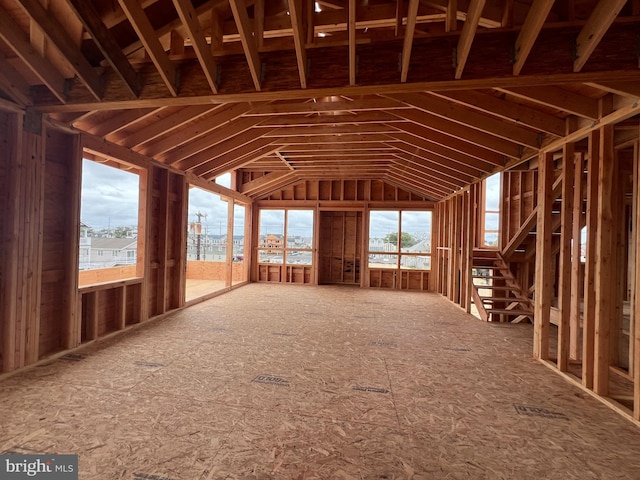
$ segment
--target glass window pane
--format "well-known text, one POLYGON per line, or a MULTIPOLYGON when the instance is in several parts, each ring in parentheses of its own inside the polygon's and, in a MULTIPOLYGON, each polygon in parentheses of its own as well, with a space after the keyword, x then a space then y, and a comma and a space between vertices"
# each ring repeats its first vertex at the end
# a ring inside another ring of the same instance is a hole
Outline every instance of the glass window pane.
POLYGON ((498 233, 494 232, 485 232, 484 237, 484 245, 487 246, 493 246, 497 247, 498 245, 498 233))
POLYGON ((312 265, 313 262, 312 253, 311 251, 287 250, 286 263, 288 265, 312 265))
POLYGON ((432 213, 429 211, 402 211, 402 232, 400 240, 402 252, 431 253, 431 227, 432 213))
POLYGON ((311 249, 313 241, 313 230, 314 218, 312 210, 289 210, 287 220, 287 248, 294 249, 311 249))
POLYGON ((500 211, 500 198, 501 174, 497 173, 489 177, 485 181, 485 211, 500 211))
POLYGON ((424 255, 401 255, 401 269, 416 270, 431 270, 431 257, 424 255))
POLYGON ((189 192, 189 221, 187 239, 187 260, 195 260, 213 262, 226 262, 226 252, 228 236, 227 230, 228 220, 228 202, 217 195, 193 186, 189 192))
POLYGON ((259 263, 270 263, 283 264, 283 256, 284 250, 279 250, 269 249, 267 250, 259 250, 259 255, 258 259, 259 263))
POLYGON ((499 230, 499 214, 495 213, 486 213, 485 216, 485 226, 484 224, 485 231, 495 231, 499 230))
POLYGON ((398 255, 392 254, 374 253, 369 255, 368 268, 397 268, 398 255))
POLYGON ((369 242, 369 252, 398 252, 398 235, 399 215, 399 211, 370 211, 369 242))
POLYGON ((260 242, 259 246, 262 248, 266 248, 268 252, 275 253, 273 250, 284 249, 284 210, 260 210, 260 242))

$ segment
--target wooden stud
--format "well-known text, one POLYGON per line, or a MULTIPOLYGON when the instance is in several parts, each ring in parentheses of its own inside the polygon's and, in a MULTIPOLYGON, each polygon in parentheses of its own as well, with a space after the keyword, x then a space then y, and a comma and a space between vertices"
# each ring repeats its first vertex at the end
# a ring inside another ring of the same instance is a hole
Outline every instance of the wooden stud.
POLYGON ((256 91, 261 91, 261 69, 260 60, 254 36, 251 27, 245 3, 245 0, 230 0, 230 4, 247 60, 256 91))
POLYGON ((609 367, 611 363, 610 354, 610 330, 613 319, 615 290, 616 258, 614 247, 614 236, 615 214, 613 210, 614 204, 614 189, 616 168, 614 159, 613 126, 601 127, 600 142, 600 151, 598 167, 598 206, 595 278, 595 307, 596 311, 595 324, 594 355, 594 380, 593 389, 598 395, 607 396, 609 392, 609 367))
POLYGON ((581 355, 580 334, 581 332, 582 314, 581 310, 583 281, 582 262, 581 258, 583 245, 581 235, 583 220, 583 209, 584 189, 583 185, 584 155, 581 151, 575 155, 574 185, 572 230, 571 281, 570 323, 569 332, 569 358, 572 360, 578 360, 581 355))
POLYGON ((573 236, 573 215, 575 160, 575 147, 573 143, 567 143, 563 149, 563 156, 562 197, 560 217, 561 230, 560 247, 560 254, 558 270, 559 275, 558 286, 558 304, 559 310, 557 364, 559 370, 564 372, 568 371, 570 352, 570 323, 571 301, 571 269, 572 265, 571 250, 572 241, 576 242, 573 236))
POLYGON ((356 55, 356 29, 357 13, 356 0, 348 0, 348 19, 347 23, 349 50, 349 83, 352 87, 356 85, 356 70, 357 66, 356 64, 357 60, 356 55))
POLYGON ((596 287, 596 246, 598 215, 598 170, 600 162, 600 130, 595 130, 589 134, 588 145, 587 194, 586 226, 587 230, 585 271, 584 282, 583 344, 582 359, 582 384, 589 389, 593 389, 594 375, 594 353, 595 331, 596 305, 594 292, 596 287))
MULTIPOLYGON (((638 272, 640 272, 640 233, 638 229, 638 222, 640 219, 640 195, 636 193, 634 205, 636 214, 634 218, 635 256, 634 270, 636 274, 634 293, 633 297, 634 301, 632 305, 634 322, 633 329, 630 328, 630 336, 633 336, 633 356, 630 352, 630 365, 633 373, 634 387, 634 391, 633 416, 636 420, 640 420, 640 279, 638 279, 638 272)), ((637 141, 634 147, 634 165, 637 173, 640 173, 640 150, 640 146, 637 141)), ((637 185, 640 180, 640 174, 637 174, 634 178, 634 183, 638 189, 637 185)))
POLYGON ((553 178, 553 157, 551 153, 542 153, 539 158, 538 179, 539 183, 538 192, 538 217, 536 239, 536 262, 535 273, 536 285, 535 289, 534 357, 541 360, 547 360, 549 356, 549 336, 551 299, 553 283, 552 272, 552 213, 553 195, 552 190, 553 178))
POLYGON ((306 51, 303 9, 302 0, 288 0, 288 4, 293 32, 293 36, 301 88, 307 88, 307 60, 306 51))
POLYGON ((402 56, 401 77, 401 82, 405 83, 407 80, 413 43, 413 39, 417 17, 417 15, 419 4, 419 0, 410 0, 407 15, 407 24, 405 30, 402 56))

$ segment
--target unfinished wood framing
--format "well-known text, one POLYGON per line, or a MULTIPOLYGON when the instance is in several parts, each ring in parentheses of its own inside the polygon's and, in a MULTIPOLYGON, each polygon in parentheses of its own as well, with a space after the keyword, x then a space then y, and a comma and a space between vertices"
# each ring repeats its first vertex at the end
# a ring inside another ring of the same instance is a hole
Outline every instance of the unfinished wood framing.
POLYGON ((578 2, 477 0, 419 1, 282 1, 96 0, 2 0, 0 8, 0 240, 0 366, 7 375, 250 283, 303 285, 438 293, 463 311, 506 329, 528 328, 534 358, 633 421, 640 422, 640 178, 639 1, 586 0, 578 2), (139 177, 136 238, 130 239, 134 256, 103 269, 82 270, 81 199, 83 159, 133 173, 139 177), (194 187, 221 197, 216 234, 193 224, 194 187), (216 262, 188 256, 196 239, 216 248, 216 262), (285 231, 262 229, 261 216, 281 210, 285 231), (308 220, 289 230, 297 213, 308 220))

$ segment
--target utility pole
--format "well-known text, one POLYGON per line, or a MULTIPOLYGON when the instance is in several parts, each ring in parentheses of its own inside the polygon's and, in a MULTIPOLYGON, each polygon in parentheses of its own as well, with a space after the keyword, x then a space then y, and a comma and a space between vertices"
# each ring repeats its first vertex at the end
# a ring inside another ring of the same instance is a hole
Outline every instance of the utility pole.
POLYGON ((196 260, 200 260, 201 244, 202 227, 202 223, 201 219, 204 217, 206 219, 208 214, 202 214, 199 210, 195 215, 198 219, 196 223, 196 260))

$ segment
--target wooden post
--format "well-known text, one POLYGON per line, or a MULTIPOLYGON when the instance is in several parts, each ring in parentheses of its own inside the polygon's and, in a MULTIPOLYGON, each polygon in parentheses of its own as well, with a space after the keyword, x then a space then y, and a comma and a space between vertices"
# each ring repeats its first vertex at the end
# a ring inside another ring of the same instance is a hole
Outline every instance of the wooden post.
MULTIPOLYGON (((630 327, 630 335, 633 335, 633 353, 629 353, 631 357, 630 368, 632 364, 634 384, 634 408, 633 415, 636 420, 640 420, 640 320, 640 280, 637 275, 640 270, 640 229, 638 229, 638 222, 640 219, 640 195, 635 195, 635 210, 636 214, 634 218, 635 256, 635 267, 636 277, 634 289, 634 295, 633 312, 634 324, 632 330, 630 327)), ((637 141, 634 147, 634 163, 636 172, 640 173, 640 146, 637 141)), ((638 190, 640 179, 640 175, 635 175, 634 178, 634 191, 638 190)))
POLYGON ((600 132, 596 130, 590 133, 588 145, 587 194, 586 222, 587 230, 584 284, 583 340, 582 365, 582 382, 585 387, 593 389, 594 348, 595 328, 595 316, 596 316, 594 291, 596 282, 596 241, 598 210, 598 169, 600 153, 600 132))
POLYGON ((82 181, 82 146, 79 135, 74 135, 67 140, 73 143, 70 152, 72 157, 68 159, 69 163, 70 188, 68 194, 68 202, 69 208, 65 215, 66 225, 64 256, 66 260, 65 268, 66 272, 64 292, 65 292, 63 316, 63 332, 62 346, 66 349, 73 348, 81 344, 81 326, 80 321, 81 313, 78 309, 79 248, 81 195, 82 181))
POLYGON ((582 218, 583 204, 583 181, 584 157, 582 153, 575 154, 574 173, 574 185, 572 230, 572 236, 573 240, 571 258, 571 291, 570 314, 569 321, 570 325, 569 332, 569 359, 578 360, 581 352, 579 343, 581 327, 581 304, 582 296, 581 287, 583 280, 581 274, 581 253, 582 243, 581 236, 583 217, 582 218))
POLYGON ((234 203, 233 199, 228 199, 228 212, 226 254, 226 262, 227 266, 225 283, 227 287, 232 286, 233 282, 233 241, 234 219, 234 203))
POLYGON ((613 318, 616 275, 616 256, 614 248, 614 230, 615 222, 613 208, 615 204, 614 198, 615 170, 613 126, 605 126, 600 129, 601 134, 600 145, 600 156, 598 166, 598 207, 595 275, 595 307, 596 311, 595 324, 594 363, 594 380, 593 389, 595 393, 605 396, 609 393, 610 339, 610 328, 613 318))
POLYGON ((568 370, 570 347, 570 320, 571 298, 571 247, 573 232, 573 194, 575 170, 574 163, 574 143, 566 143, 563 149, 563 169, 561 215, 561 228, 558 297, 559 314, 558 335, 558 352, 557 365, 560 371, 566 372, 568 370))
POLYGON ((146 250, 149 243, 149 214, 151 206, 151 172, 147 169, 142 169, 139 174, 139 190, 138 213, 138 234, 136 264, 136 277, 143 277, 139 301, 139 322, 143 322, 149 318, 148 292, 149 292, 149 275, 151 271, 150 267, 149 254, 146 250))
POLYGON ((546 361, 549 357, 549 340, 550 312, 552 289, 552 228, 553 178, 553 155, 549 151, 540 155, 539 160, 538 179, 539 183, 538 196, 538 218, 537 222, 535 287, 534 318, 534 357, 546 361))
POLYGON ((7 372, 14 370, 17 366, 17 336, 18 285, 19 253, 21 241, 20 233, 23 229, 20 223, 22 171, 20 167, 22 160, 22 126, 23 118, 21 114, 8 113, 7 118, 7 143, 3 146, 6 157, 8 174, 6 186, 8 190, 7 197, 8 201, 5 207, 7 214, 5 229, 6 248, 5 257, 0 259, 3 270, 4 281, 3 290, 0 294, 4 299, 0 313, 3 357, 0 371, 7 372))

